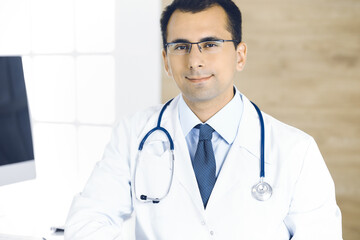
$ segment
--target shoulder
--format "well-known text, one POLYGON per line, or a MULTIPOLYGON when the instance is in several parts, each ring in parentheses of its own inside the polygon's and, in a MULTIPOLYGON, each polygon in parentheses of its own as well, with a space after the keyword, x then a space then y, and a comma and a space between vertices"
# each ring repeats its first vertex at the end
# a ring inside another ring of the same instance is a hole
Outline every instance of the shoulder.
POLYGON ((310 141, 313 141, 313 139, 310 135, 303 131, 295 127, 282 122, 266 113, 263 113, 267 134, 272 140, 280 140, 282 141, 284 145, 291 145, 293 146, 300 143, 309 144, 310 141))
MULTIPOLYGON (((323 162, 321 154, 313 137, 301 130, 282 122, 267 114, 264 114, 266 140, 268 143, 267 154, 273 163, 280 165, 286 168, 290 174, 291 172, 292 180, 297 180, 304 166, 305 165, 320 165, 315 163, 323 162)), ((323 167, 318 169, 324 169, 323 167)))
MULTIPOLYGON (((268 114, 262 111, 261 111, 264 122, 265 131, 264 131, 267 148, 266 152, 270 150, 270 151, 283 152, 293 151, 300 148, 303 151, 310 143, 313 139, 310 135, 299 129, 282 122, 268 114)), ((242 95, 244 106, 244 119, 247 127, 251 126, 253 130, 254 129, 258 129, 259 123, 259 118, 258 114, 253 105, 246 96, 242 95)), ((252 132, 248 134, 255 134, 252 132)))
MULTIPOLYGON (((132 114, 126 115, 119 118, 114 127, 115 129, 123 131, 130 131, 137 136, 141 135, 141 133, 145 131, 155 127, 156 125, 161 111, 165 104, 159 104, 136 112, 132 114)), ((171 115, 177 108, 178 97, 176 97, 169 107, 166 109, 166 113, 170 112, 171 115)))
POLYGON ((313 155, 309 156, 308 154, 311 149, 319 149, 313 137, 301 130, 295 127, 289 125, 280 121, 269 115, 264 113, 265 131, 265 139, 268 144, 267 152, 272 158, 274 162, 280 162, 299 172, 303 165, 307 157, 313 158, 313 155), (278 156, 276 160, 274 156, 278 156))
POLYGON ((153 106, 152 106, 134 113, 122 116, 117 120, 113 128, 117 131, 135 132, 141 132, 147 124, 150 124, 150 122, 153 122, 153 125, 156 124, 156 119, 161 109, 162 105, 161 104, 153 106))

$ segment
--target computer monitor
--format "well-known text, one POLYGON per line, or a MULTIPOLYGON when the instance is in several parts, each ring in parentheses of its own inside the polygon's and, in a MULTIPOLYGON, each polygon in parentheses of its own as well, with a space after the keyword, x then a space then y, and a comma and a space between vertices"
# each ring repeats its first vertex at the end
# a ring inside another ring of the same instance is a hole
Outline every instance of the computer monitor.
POLYGON ((35 167, 31 127, 23 69, 21 57, 0 57, 0 186, 8 184, 35 178, 35 167))

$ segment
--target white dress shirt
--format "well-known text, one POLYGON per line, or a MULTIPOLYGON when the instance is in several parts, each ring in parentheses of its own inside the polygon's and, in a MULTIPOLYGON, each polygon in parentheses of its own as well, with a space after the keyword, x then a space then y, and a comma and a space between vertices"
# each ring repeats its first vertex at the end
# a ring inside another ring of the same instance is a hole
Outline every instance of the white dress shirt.
MULTIPOLYGON (((232 100, 206 122, 208 124, 215 130, 213 134, 212 141, 216 164, 216 178, 220 171, 228 153, 237 134, 243 110, 243 102, 240 94, 239 94, 237 90, 232 100)), ((188 146, 191 161, 193 161, 197 147, 199 136, 199 129, 193 127, 202 123, 186 104, 182 96, 181 96, 179 100, 178 110, 180 123, 188 146)))

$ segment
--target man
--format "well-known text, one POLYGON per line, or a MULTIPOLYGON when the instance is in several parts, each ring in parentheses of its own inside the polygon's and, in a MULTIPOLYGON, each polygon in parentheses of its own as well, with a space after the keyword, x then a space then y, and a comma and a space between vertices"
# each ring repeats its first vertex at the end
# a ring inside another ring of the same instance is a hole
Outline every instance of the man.
POLYGON ((164 44, 163 59, 167 74, 175 80, 182 93, 166 106, 152 108, 120 121, 104 154, 103 160, 98 163, 83 192, 75 197, 67 222, 65 232, 66 239, 121 239, 122 222, 132 214, 136 217, 136 239, 271 239, 278 240, 341 239, 341 214, 335 200, 334 184, 314 140, 306 134, 263 114, 265 125, 265 180, 272 188, 272 194, 268 194, 266 199, 256 199, 252 193, 252 186, 259 181, 260 146, 261 140, 260 118, 251 102, 234 87, 235 73, 242 70, 246 61, 247 45, 241 41, 241 13, 231 0, 196 1, 190 0, 176 0, 163 11, 161 23, 164 44), (169 149, 174 148, 174 159, 169 159, 169 149))

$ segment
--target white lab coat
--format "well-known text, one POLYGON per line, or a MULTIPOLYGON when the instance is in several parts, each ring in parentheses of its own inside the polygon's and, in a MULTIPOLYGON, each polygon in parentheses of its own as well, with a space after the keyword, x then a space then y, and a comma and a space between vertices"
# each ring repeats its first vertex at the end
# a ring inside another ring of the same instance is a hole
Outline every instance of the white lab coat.
MULTIPOLYGON (((115 128, 111 141, 105 151, 103 159, 96 166, 83 192, 75 197, 66 224, 65 239, 93 239, 100 240, 121 239, 122 225, 123 220, 133 213, 136 219, 136 239, 166 240, 183 239, 200 239, 289 240, 342 240, 341 215, 335 199, 334 183, 313 138, 298 130, 282 123, 264 113, 265 131, 265 162, 266 180, 273 188, 273 196, 268 200, 263 202, 255 200, 251 194, 251 187, 259 181, 260 131, 258 116, 254 108, 246 97, 242 96, 244 103, 244 109, 237 136, 230 150, 218 177, 206 209, 204 210, 186 143, 179 121, 177 105, 179 97, 175 98, 164 113, 161 126, 167 129, 174 140, 175 154, 174 180, 169 194, 164 200, 157 204, 141 202, 134 197, 134 189, 133 178, 139 143, 145 134, 156 125, 161 106, 143 111, 121 121, 115 128)), ((164 134, 156 134, 146 143, 154 146, 154 161, 147 155, 150 164, 145 164, 148 169, 142 168, 141 173, 152 172, 159 176, 169 174, 169 168, 155 160, 162 158, 158 146, 166 139, 164 134)), ((161 186, 149 186, 141 176, 136 182, 138 196, 149 187, 150 191, 164 191, 161 186)))

